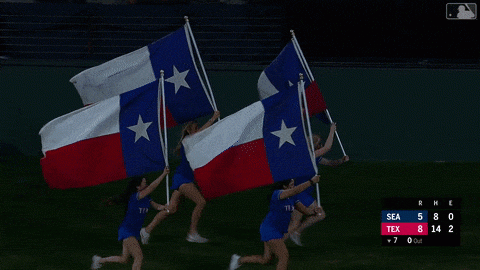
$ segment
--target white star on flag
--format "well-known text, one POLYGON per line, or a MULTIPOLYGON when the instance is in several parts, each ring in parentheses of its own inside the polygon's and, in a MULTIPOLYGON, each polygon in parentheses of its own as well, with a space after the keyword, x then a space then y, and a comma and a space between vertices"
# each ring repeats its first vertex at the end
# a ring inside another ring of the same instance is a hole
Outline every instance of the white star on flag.
POLYGON ((289 79, 288 81, 289 87, 293 86, 293 84, 289 79))
POLYGON ((282 120, 281 129, 277 131, 271 132, 274 135, 280 138, 279 143, 279 148, 286 142, 287 142, 295 146, 295 144, 292 138, 292 134, 296 129, 298 127, 287 128, 284 122, 284 120, 282 120))
POLYGON ((180 73, 174 65, 173 67, 173 72, 174 72, 173 76, 165 80, 166 81, 174 84, 175 88, 175 94, 176 94, 181 86, 183 86, 190 89, 189 85, 188 84, 185 79, 189 71, 190 70, 187 70, 183 72, 180 73))
POLYGON ((142 137, 146 138, 149 142, 149 137, 147 131, 148 127, 152 124, 152 122, 148 122, 144 123, 142 119, 141 115, 139 115, 138 121, 136 125, 128 127, 127 128, 135 132, 135 143, 142 137))

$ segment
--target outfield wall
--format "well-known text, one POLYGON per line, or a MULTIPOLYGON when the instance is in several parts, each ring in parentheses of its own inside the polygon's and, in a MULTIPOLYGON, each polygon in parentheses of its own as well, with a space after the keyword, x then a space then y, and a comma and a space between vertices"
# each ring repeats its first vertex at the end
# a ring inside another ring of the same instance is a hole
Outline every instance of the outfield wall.
MULTIPOLYGON (((480 141, 478 133, 480 129, 480 70, 405 69, 314 67, 313 72, 321 88, 333 119, 338 123, 338 132, 347 153, 355 160, 453 161, 480 161, 480 141)), ((38 132, 44 124, 53 119, 81 107, 82 103, 73 85, 69 82, 70 78, 85 68, 80 68, 20 66, 4 66, 0 68, 0 154, 9 154, 15 149, 26 155, 41 155, 41 144, 38 132)), ((237 68, 206 65, 218 108, 225 117, 258 100, 256 89, 256 83, 263 66, 237 68)), ((329 128, 314 119, 314 131, 326 136, 329 128)), ((170 149, 174 147, 178 138, 179 128, 173 128, 169 134, 170 149)), ((341 151, 336 141, 330 158, 341 157, 341 151)))

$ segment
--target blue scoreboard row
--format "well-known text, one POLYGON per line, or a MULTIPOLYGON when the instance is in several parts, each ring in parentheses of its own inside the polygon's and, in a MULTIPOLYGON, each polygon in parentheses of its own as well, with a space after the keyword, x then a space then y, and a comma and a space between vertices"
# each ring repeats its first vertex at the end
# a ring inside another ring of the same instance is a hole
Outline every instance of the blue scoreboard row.
POLYGON ((460 246, 461 202, 461 198, 386 198, 382 200, 381 227, 382 246, 460 246))

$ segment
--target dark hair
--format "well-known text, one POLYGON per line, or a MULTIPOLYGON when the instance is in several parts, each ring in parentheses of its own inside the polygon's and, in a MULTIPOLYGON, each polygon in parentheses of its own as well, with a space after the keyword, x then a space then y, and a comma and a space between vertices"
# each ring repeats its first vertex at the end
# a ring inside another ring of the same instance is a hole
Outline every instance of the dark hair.
POLYGON ((119 205, 124 205, 125 209, 125 213, 127 212, 128 208, 128 203, 130 199, 131 195, 137 192, 137 187, 140 186, 143 179, 142 177, 136 176, 137 177, 132 177, 129 181, 126 188, 123 193, 117 196, 110 198, 109 201, 110 204, 119 205))
POLYGON ((274 183, 270 185, 270 190, 268 198, 269 203, 271 199, 275 190, 284 189, 284 186, 288 186, 291 180, 294 180, 292 179, 281 180, 283 181, 274 182, 274 183))

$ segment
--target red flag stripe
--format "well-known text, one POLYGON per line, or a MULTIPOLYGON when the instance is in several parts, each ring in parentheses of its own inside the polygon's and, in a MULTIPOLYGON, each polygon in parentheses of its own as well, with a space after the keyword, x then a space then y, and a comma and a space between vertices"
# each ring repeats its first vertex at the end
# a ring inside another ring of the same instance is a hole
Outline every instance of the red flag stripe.
POLYGON ((327 108, 325 101, 316 81, 314 81, 306 88, 305 93, 308 105, 309 115, 310 117, 314 115, 318 114, 326 110, 327 108))
POLYGON ((44 158, 40 160, 44 177, 50 188, 57 188, 61 189, 87 187, 126 178, 127 176, 123 158, 120 132, 113 134, 85 140, 53 150, 47 151, 44 158), (89 153, 97 153, 95 156, 89 153))
POLYGON ((194 172, 195 178, 200 188, 203 195, 207 200, 228 194, 266 185, 273 183, 273 179, 270 171, 263 139, 259 139, 250 142, 229 148, 219 155, 214 158, 208 165, 198 168, 194 172))

